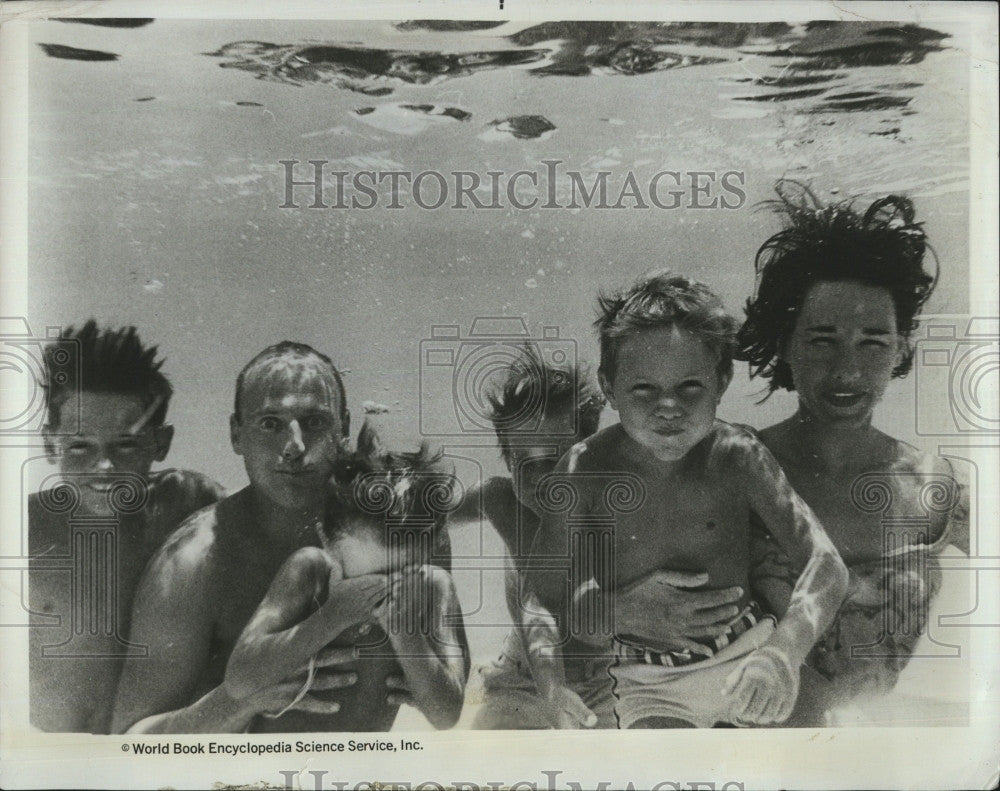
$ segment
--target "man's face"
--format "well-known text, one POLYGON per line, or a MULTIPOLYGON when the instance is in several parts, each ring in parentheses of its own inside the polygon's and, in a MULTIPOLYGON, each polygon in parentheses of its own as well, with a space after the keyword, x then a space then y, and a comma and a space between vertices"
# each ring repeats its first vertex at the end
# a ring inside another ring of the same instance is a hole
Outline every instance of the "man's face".
MULTIPOLYGON (((513 476, 515 495, 523 505, 537 512, 537 493, 538 485, 543 476, 553 471, 558 460, 576 443, 586 438, 582 435, 573 436, 573 431, 577 428, 574 424, 574 417, 569 406, 566 411, 545 415, 539 424, 538 435, 546 438, 530 440, 530 444, 513 444, 509 446, 507 456, 507 465, 513 476)), ((527 437, 513 440, 520 443, 529 441, 527 437)))
POLYGON ((678 461, 711 430, 719 401, 729 382, 729 378, 718 374, 715 355, 705 342, 689 332, 671 327, 663 327, 644 331, 625 338, 618 349, 617 364, 613 383, 602 376, 601 382, 610 405, 618 411, 622 427, 628 435, 662 461, 678 461))
POLYGON ((240 418, 231 418, 231 438, 234 451, 243 457, 249 480, 259 493, 282 508, 304 510, 321 509, 326 493, 325 486, 342 446, 343 430, 339 416, 340 408, 335 388, 331 388, 331 378, 319 374, 303 377, 274 377, 258 372, 247 377, 240 401, 240 418))
POLYGON ((83 391, 59 407, 60 417, 69 425, 75 422, 79 406, 79 430, 76 434, 63 436, 46 430, 46 449, 50 462, 58 464, 61 472, 81 489, 81 509, 92 512, 106 512, 109 507, 108 496, 114 485, 131 475, 147 476, 154 461, 162 461, 168 453, 173 431, 169 426, 151 427, 148 423, 152 409, 145 407, 139 397, 113 393, 83 391))

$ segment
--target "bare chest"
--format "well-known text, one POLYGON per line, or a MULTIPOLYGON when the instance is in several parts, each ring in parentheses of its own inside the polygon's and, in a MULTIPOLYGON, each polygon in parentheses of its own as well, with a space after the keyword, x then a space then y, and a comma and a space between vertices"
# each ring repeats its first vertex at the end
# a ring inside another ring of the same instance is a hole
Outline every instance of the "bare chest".
POLYGON ((746 576, 748 563, 749 510, 744 499, 716 486, 686 481, 663 485, 660 491, 647 492, 643 505, 632 513, 621 515, 615 520, 614 539, 617 585, 627 584, 657 569, 709 573, 709 587, 720 587, 741 583, 746 576))
POLYGON ((801 469, 788 471, 789 479, 795 489, 814 511, 847 565, 876 561, 891 551, 910 545, 931 543, 943 532, 946 514, 933 506, 933 493, 928 490, 926 477, 915 472, 868 472, 845 475, 832 475, 801 469))

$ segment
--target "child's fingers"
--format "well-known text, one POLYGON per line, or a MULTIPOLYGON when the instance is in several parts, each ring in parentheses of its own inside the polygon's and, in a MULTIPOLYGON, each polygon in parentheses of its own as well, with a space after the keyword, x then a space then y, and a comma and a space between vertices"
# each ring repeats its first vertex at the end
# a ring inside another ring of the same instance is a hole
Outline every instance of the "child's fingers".
POLYGON ((729 694, 732 700, 730 708, 734 713, 736 721, 742 724, 757 724, 762 711, 768 703, 768 697, 760 687, 759 679, 755 677, 753 671, 741 666, 734 671, 727 680, 722 694, 729 694))
POLYGON ((758 684, 752 684, 752 691, 745 707, 743 716, 747 719, 756 724, 768 722, 764 717, 764 713, 768 706, 769 701, 769 697, 764 689, 758 684))
POLYGON ((733 708, 738 713, 738 717, 741 722, 756 723, 761 703, 756 687, 753 683, 748 683, 745 678, 742 683, 734 690, 733 697, 734 701, 733 708))
POLYGON ((760 710, 757 721, 760 724, 773 724, 781 721, 779 718, 781 703, 772 699, 767 702, 760 710))
POLYGON ((580 701, 574 701, 568 709, 568 712, 572 717, 577 727, 592 728, 597 724, 597 715, 584 704, 580 701))
POLYGON ((730 695, 737 686, 742 678, 744 671, 745 663, 741 663, 726 678, 721 694, 724 695, 730 695))
POLYGON ((568 729, 591 728, 597 724, 597 716, 572 689, 562 687, 548 700, 554 711, 555 723, 559 729, 568 729))
POLYGON ((791 715, 794 704, 794 698, 790 695, 785 695, 780 698, 776 698, 772 699, 771 703, 764 716, 768 717, 767 722, 774 724, 779 724, 785 722, 791 715))

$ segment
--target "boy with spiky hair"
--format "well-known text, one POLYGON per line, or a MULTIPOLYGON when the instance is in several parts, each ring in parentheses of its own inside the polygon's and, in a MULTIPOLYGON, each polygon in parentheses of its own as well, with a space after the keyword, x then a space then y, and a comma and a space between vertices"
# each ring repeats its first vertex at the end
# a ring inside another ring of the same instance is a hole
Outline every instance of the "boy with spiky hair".
POLYGON ((451 518, 453 522, 487 519, 503 540, 506 547, 505 594, 514 627, 505 640, 502 655, 491 667, 481 668, 485 695, 472 727, 482 729, 535 729, 553 727, 615 727, 606 658, 587 645, 574 643, 564 663, 537 648, 547 643, 550 624, 535 617, 532 592, 526 588, 523 566, 539 525, 540 512, 537 501, 537 489, 542 477, 553 470, 560 456, 596 431, 605 400, 580 366, 548 366, 532 348, 525 347, 504 378, 487 396, 500 453, 512 477, 493 477, 471 490, 451 518))
POLYGON ((42 431, 48 460, 59 467, 58 484, 29 497, 29 607, 31 614, 29 634, 30 718, 33 725, 47 731, 109 732, 111 711, 124 655, 142 650, 126 642, 130 610, 140 574, 153 553, 186 517, 221 498, 222 489, 203 475, 183 470, 150 471, 153 463, 165 460, 174 431, 165 421, 172 388, 161 369, 156 346, 144 347, 135 328, 100 328, 92 319, 78 329, 70 328, 45 349, 47 422, 42 431), (75 365, 65 365, 65 354, 75 355, 75 365))
MULTIPOLYGON (((592 586, 612 595, 659 569, 707 573, 709 589, 741 588, 740 611, 724 634, 682 651, 638 639, 615 623, 612 643, 615 713, 621 728, 710 727, 718 723, 748 725, 781 722, 789 716, 797 695, 799 668, 812 646, 832 620, 846 589, 846 570, 818 521, 789 485, 777 464, 752 432, 715 419, 716 408, 731 379, 736 323, 725 311, 719 298, 700 282, 658 270, 639 279, 632 288, 600 299, 600 384, 621 421, 574 446, 557 464, 558 481, 574 490, 570 510, 560 509, 543 487, 538 498, 546 509, 532 552, 533 559, 571 558, 571 568, 593 571, 592 586), (749 596, 750 513, 757 513, 803 570, 787 613, 777 626, 749 596), (608 545, 589 526, 596 521, 616 520, 608 545), (606 496, 609 479, 630 490, 629 503, 606 496)), ((570 613, 565 576, 532 565, 528 578, 543 604, 563 619, 570 613)), ((575 591, 589 582, 570 578, 575 591)))

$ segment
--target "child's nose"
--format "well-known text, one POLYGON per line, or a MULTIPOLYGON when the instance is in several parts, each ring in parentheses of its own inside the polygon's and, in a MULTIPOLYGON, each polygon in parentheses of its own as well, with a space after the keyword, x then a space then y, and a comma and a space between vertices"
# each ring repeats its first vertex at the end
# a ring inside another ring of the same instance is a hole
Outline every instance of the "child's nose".
POLYGON ((94 467, 98 472, 106 472, 110 471, 114 468, 114 464, 106 450, 101 449, 94 467))
POLYGON ((680 411, 680 402, 675 396, 665 394, 657 401, 657 411, 672 414, 680 411))

